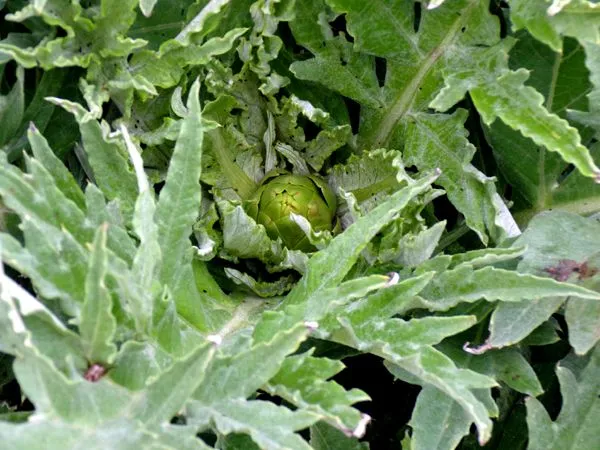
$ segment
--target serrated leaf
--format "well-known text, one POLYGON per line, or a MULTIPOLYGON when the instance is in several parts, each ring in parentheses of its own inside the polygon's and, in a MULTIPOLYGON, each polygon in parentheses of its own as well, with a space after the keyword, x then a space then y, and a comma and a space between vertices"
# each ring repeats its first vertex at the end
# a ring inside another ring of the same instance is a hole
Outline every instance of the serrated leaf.
POLYGON ((332 309, 320 323, 326 330, 334 330, 339 327, 338 316, 344 316, 351 311, 353 319, 358 323, 372 321, 383 320, 400 314, 412 306, 415 296, 431 281, 434 276, 434 272, 429 272, 400 281, 396 284, 377 291, 348 305, 343 305, 332 309))
POLYGON ((36 407, 36 414, 66 422, 76 423, 86 426, 93 426, 120 416, 131 400, 124 388, 102 380, 96 383, 89 383, 81 378, 75 381, 69 380, 50 365, 44 357, 31 355, 27 358, 16 360, 14 366, 15 374, 23 391, 36 407))
POLYGON ((464 408, 446 394, 431 386, 425 386, 419 395, 409 424, 413 430, 410 450, 427 450, 431 449, 444 450, 454 450, 464 435, 468 434, 472 421, 464 408))
POLYGON ((27 450, 36 448, 42 441, 45 449, 79 450, 84 441, 87 448, 100 449, 108 447, 115 450, 136 450, 142 448, 150 450, 163 450, 167 448, 175 448, 183 450, 206 450, 211 448, 204 444, 199 439, 182 444, 183 439, 182 435, 171 437, 173 430, 169 435, 161 429, 161 433, 156 433, 157 429, 149 430, 144 428, 134 419, 127 418, 93 427, 84 427, 79 424, 72 424, 64 422, 46 422, 15 424, 0 422, 0 433, 3 437, 3 443, 15 450, 27 450))
POLYGON ((577 377, 572 370, 559 364, 556 371, 560 384, 563 400, 560 414, 554 422, 540 402, 534 398, 527 399, 527 422, 529 430, 529 442, 528 449, 532 450, 543 449, 562 449, 592 450, 596 448, 598 443, 598 437, 596 424, 600 418, 600 399, 598 395, 600 388, 600 347, 597 346, 592 352, 586 365, 577 377))
MULTIPOLYGON (((564 171, 569 166, 557 153, 548 152, 545 148, 535 146, 533 142, 500 122, 495 122, 490 127, 486 134, 493 147, 500 170, 513 187, 515 204, 514 209, 517 219, 524 222, 537 211, 549 208, 570 210, 587 213, 595 210, 596 206, 594 199, 598 194, 600 188, 591 180, 582 176, 577 170, 565 175, 564 171)), ((550 111, 564 118, 566 112, 572 109, 587 109, 587 102, 584 96, 589 90, 588 73, 584 64, 584 49, 572 39, 565 40, 563 53, 556 53, 527 33, 521 32, 517 34, 518 40, 511 52, 509 63, 512 68, 524 67, 530 70, 530 76, 526 83, 538 90, 545 98, 545 107, 550 111), (578 83, 573 83, 572 79, 577 79, 578 83)), ((590 61, 589 53, 585 62, 589 66, 590 61)), ((592 156, 596 158, 597 154, 591 147, 592 156)), ((587 134, 584 129, 582 135, 585 140, 587 134)))
POLYGON ((510 127, 518 130, 525 136, 533 140, 536 144, 545 146, 548 150, 558 152, 564 160, 575 165, 583 175, 591 177, 597 176, 599 171, 590 155, 589 150, 581 144, 581 139, 577 131, 564 120, 555 115, 551 114, 542 106, 544 99, 539 93, 532 88, 523 85, 529 74, 523 69, 501 75, 493 87, 471 89, 471 95, 485 123, 489 125, 499 116, 510 127))
POLYGON ((490 323, 490 334, 487 343, 493 347, 499 348, 514 344, 520 341, 526 337, 545 322, 565 301, 564 297, 550 297, 548 298, 534 299, 523 302, 509 303, 501 303, 495 310, 492 315, 490 323))
MULTIPOLYGON (((600 249, 595 238, 600 231, 600 227, 596 221, 573 214, 559 211, 540 214, 532 220, 528 229, 513 245, 518 246, 528 246, 518 267, 519 271, 565 279, 598 291, 598 287, 594 279, 588 280, 598 266, 597 256, 600 249), (569 270, 569 262, 575 265, 569 270), (558 273, 563 268, 564 273, 558 273)), ((545 321, 566 301, 563 296, 543 300, 533 297, 533 302, 525 302, 512 305, 501 304, 493 314, 490 326, 490 343, 495 346, 507 345, 518 341, 526 336, 545 321)), ((596 300, 576 297, 567 301, 568 321, 570 342, 578 354, 583 354, 593 347, 600 337, 597 331, 599 307, 596 300)))
POLYGON ((285 305, 299 303, 304 301, 321 290, 338 284, 353 266, 360 252, 377 233, 385 225, 415 197, 428 189, 438 174, 425 177, 391 195, 389 199, 358 220, 343 233, 335 237, 327 248, 315 254, 309 261, 306 274, 291 292, 285 300, 285 305))
POLYGON ((323 290, 317 295, 313 295, 305 302, 298 304, 293 304, 286 307, 281 311, 267 311, 263 315, 253 331, 254 338, 261 341, 270 339, 272 335, 282 329, 287 329, 294 326, 301 321, 316 329, 312 332, 324 338, 328 337, 330 330, 326 324, 332 320, 326 316, 331 313, 335 317, 336 309, 342 307, 352 300, 364 297, 371 292, 389 287, 391 278, 395 275, 371 275, 371 276, 356 278, 343 283, 336 287, 323 290), (321 327, 320 321, 325 318, 326 327, 321 327))
POLYGON ((600 31, 597 20, 600 13, 600 9, 594 1, 580 0, 571 1, 559 0, 554 0, 551 5, 546 0, 534 0, 530 1, 518 0, 511 0, 510 4, 514 17, 513 21, 515 29, 526 27, 537 39, 543 42, 559 53, 562 49, 562 36, 572 36, 583 42, 585 41, 596 42, 600 41, 600 31))
POLYGON ((469 266, 463 265, 451 270, 445 271, 434 278, 421 294, 424 304, 433 310, 445 310, 461 302, 473 302, 483 298, 489 301, 519 302, 525 299, 537 299, 545 297, 570 296, 598 301, 600 298, 600 294, 588 289, 572 284, 559 282, 552 279, 491 267, 486 267, 476 270, 469 266))
POLYGON ((498 227, 496 223, 497 208, 502 202, 495 190, 493 180, 483 174, 470 164, 476 148, 467 139, 463 125, 466 118, 466 111, 460 110, 451 116, 426 114, 422 113, 411 115, 408 120, 406 140, 407 151, 404 155, 407 165, 415 165, 421 169, 437 167, 443 171, 437 182, 445 189, 450 200, 460 212, 464 214, 467 225, 476 232, 484 244, 488 242, 487 234, 489 233, 495 241, 500 241, 516 227, 498 227), (480 200, 473 201, 474 197, 480 200))
POLYGON ((234 355, 218 357, 208 368, 203 385, 198 388, 194 395, 195 402, 205 405, 210 405, 229 398, 235 399, 246 398, 263 385, 278 372, 286 356, 295 350, 308 334, 308 328, 301 323, 287 330, 283 330, 274 336, 272 340, 255 344, 248 349, 241 351, 234 355))
POLYGON ((154 379, 172 364, 172 357, 159 347, 148 342, 127 341, 119 350, 114 362, 114 366, 108 374, 109 377, 117 383, 132 391, 137 391, 143 389, 148 381, 154 379))
POLYGON ((342 432, 324 422, 319 422, 310 428, 310 445, 315 450, 369 450, 369 444, 349 437, 342 432))
POLYGON ((87 271, 87 256, 84 250, 75 240, 72 235, 63 230, 62 232, 42 222, 35 224, 31 220, 27 220, 22 223, 26 246, 30 251, 22 247, 20 243, 7 234, 0 234, 2 242, 2 259, 11 266, 30 277, 45 298, 62 300, 62 309, 72 316, 78 316, 79 306, 85 296, 84 290, 85 278, 87 271))
MULTIPOLYGON (((353 155, 343 164, 334 165, 328 178, 330 184, 337 194, 341 188, 346 193, 350 192, 361 205, 361 209, 365 212, 373 208, 382 195, 397 189, 400 185, 399 174, 403 172, 402 160, 400 152, 380 150, 365 152, 360 155, 353 155)), ((343 225, 348 226, 346 220, 343 225)))
POLYGON ((331 38, 324 50, 318 54, 316 58, 306 61, 294 62, 289 69, 300 79, 317 80, 324 84, 365 105, 375 108, 379 107, 383 102, 374 69, 374 58, 367 55, 362 55, 353 51, 352 46, 342 36, 335 38, 331 38), (343 71, 339 70, 337 66, 341 60, 344 67, 343 71))
POLYGON ((117 325, 116 320, 112 313, 112 301, 106 285, 107 265, 106 236, 108 227, 104 226, 98 229, 92 245, 85 284, 85 297, 79 319, 79 331, 82 337, 85 355, 90 363, 111 364, 117 350, 113 341, 117 325))
POLYGON ((474 422, 478 430, 478 439, 481 445, 488 441, 491 436, 492 423, 489 417, 489 411, 488 404, 476 395, 477 390, 493 387, 495 383, 493 379, 469 370, 457 368, 451 360, 441 353, 429 347, 425 347, 422 351, 409 357, 401 358, 393 354, 382 355, 388 360, 384 363, 392 375, 409 382, 424 385, 430 385, 440 390, 459 404, 468 415, 470 421, 474 422))
POLYGON ((149 426, 153 426, 170 421, 175 414, 182 409, 186 402, 204 381, 207 366, 211 363, 216 348, 210 343, 206 343, 180 361, 176 361, 169 369, 164 372, 151 384, 147 386, 132 412, 137 419, 149 426))
POLYGON ((309 47, 317 56, 313 59, 292 64, 291 69, 299 78, 317 81, 361 103, 361 125, 359 132, 359 143, 368 149, 382 147, 405 147, 409 160, 421 170, 443 169, 440 184, 448 189, 449 198, 466 217, 469 224, 486 243, 489 235, 500 241, 503 235, 517 232, 510 220, 501 220, 500 216, 510 217, 490 180, 469 164, 474 151, 464 137, 464 132, 457 132, 457 124, 447 125, 421 112, 433 93, 440 88, 439 72, 446 67, 446 58, 452 59, 455 52, 468 51, 466 45, 492 45, 497 39, 497 25, 480 2, 464 0, 446 4, 439 8, 422 11, 420 19, 415 19, 410 2, 402 1, 380 0, 366 11, 359 2, 343 0, 329 0, 335 12, 346 13, 349 31, 355 39, 353 52, 347 51, 350 56, 329 55, 340 37, 332 38, 323 31, 323 45, 309 47), (369 80, 369 88, 373 93, 368 99, 356 94, 350 79, 353 61, 359 57, 368 58, 359 65, 362 79, 369 80), (378 82, 370 54, 386 59, 385 79, 378 82), (475 197, 479 199, 475 203, 467 201, 475 197))
MULTIPOLYGON (((39 65, 48 70, 54 67, 76 66, 87 67, 93 62, 99 62, 100 57, 125 56, 135 49, 145 45, 144 41, 131 39, 125 36, 136 15, 134 10, 139 0, 127 0, 119 2, 109 1, 104 2, 101 8, 85 11, 80 4, 65 4, 60 0, 51 0, 36 4, 27 4, 20 10, 8 15, 7 20, 21 22, 31 19, 42 20, 52 27, 60 28, 67 31, 66 36, 56 37, 51 34, 45 39, 28 45, 18 42, 5 41, 0 43, 0 49, 26 67, 32 67, 39 65), (121 20, 113 20, 116 16, 121 20)), ((44 31, 48 33, 47 27, 44 31)))
POLYGON ((281 397, 300 408, 308 410, 320 415, 324 420, 349 434, 358 434, 362 430, 358 428, 363 419, 359 411, 351 407, 354 403, 370 400, 368 395, 357 389, 347 391, 336 382, 327 380, 345 368, 341 361, 313 357, 311 352, 287 357, 278 373, 273 377, 265 387, 266 392, 281 397))
POLYGON ((29 127, 27 136, 34 156, 52 176, 58 188, 64 195, 75 203, 81 209, 85 209, 85 198, 81 189, 77 184, 73 176, 51 149, 47 141, 32 122, 29 127))
POLYGON ((191 263, 191 244, 189 240, 201 203, 201 193, 199 183, 201 173, 202 143, 204 132, 199 101, 200 81, 196 80, 189 94, 187 104, 188 114, 183 120, 169 168, 165 185, 161 192, 156 209, 156 222, 158 226, 159 243, 162 254, 162 268, 160 276, 162 283, 171 288, 178 312, 200 330, 214 329, 216 326, 208 310, 198 306, 205 301, 196 290, 191 263))
POLYGON ((277 406, 272 403, 258 400, 248 401, 237 399, 226 400, 206 407, 192 405, 189 410, 192 417, 200 417, 204 420, 209 419, 214 423, 216 429, 222 434, 239 433, 248 434, 261 449, 270 450, 310 450, 311 448, 300 436, 294 433, 309 426, 318 420, 318 415, 302 410, 292 411, 282 406, 277 406))
POLYGON ((130 217, 133 210, 137 193, 136 178, 125 157, 126 152, 121 142, 108 136, 108 127, 105 123, 96 121, 92 114, 76 103, 61 99, 49 98, 48 100, 62 107, 67 111, 73 114, 78 123, 82 137, 84 149, 93 172, 94 179, 109 200, 117 199, 126 217, 130 217))
POLYGON ((42 303, 14 281, 2 274, 0 284, 4 312, 2 316, 6 322, 2 328, 4 332, 1 339, 3 352, 17 356, 23 356, 32 352, 38 352, 51 359, 54 365, 60 370, 66 373, 74 367, 83 370, 87 367, 87 362, 83 356, 83 351, 80 337, 68 328, 46 307, 42 303))
POLYGON ((189 67, 206 65, 211 59, 229 51, 240 36, 244 35, 247 29, 241 28, 228 31, 223 37, 214 37, 200 45, 191 44, 186 46, 174 40, 164 42, 159 52, 144 50, 135 54, 131 61, 132 73, 148 81, 152 85, 164 88, 169 88, 177 85, 189 67))
MULTIPOLYGON (((331 339, 335 341, 355 348, 363 352, 369 352, 382 357, 389 362, 388 368, 394 375, 409 374, 410 382, 431 384, 447 394, 461 405, 477 425, 480 433, 480 442, 486 442, 491 434, 491 425, 485 405, 476 398, 470 389, 488 387, 494 384, 492 379, 464 369, 458 369, 450 359, 431 347, 447 337, 471 327, 476 322, 472 316, 458 316, 445 318, 429 317, 407 321, 395 318, 390 319, 378 318, 370 321, 365 320, 363 311, 358 310, 349 312, 346 317, 338 317, 341 327, 332 333, 331 339)), ((422 281, 429 281, 430 277, 424 276, 422 281)))
POLYGON ((507 39, 494 47, 475 50, 469 57, 469 61, 476 61, 475 67, 461 57, 457 57, 445 72, 445 87, 429 105, 440 111, 444 111, 461 99, 468 91, 483 120, 488 126, 497 118, 537 144, 552 152, 557 152, 565 161, 574 165, 583 176, 594 178, 600 171, 594 162, 588 149, 582 145, 580 133, 566 121, 548 110, 544 104, 544 97, 534 88, 525 84, 530 74, 525 68, 519 68, 514 71, 509 70, 506 56, 514 41, 507 39))

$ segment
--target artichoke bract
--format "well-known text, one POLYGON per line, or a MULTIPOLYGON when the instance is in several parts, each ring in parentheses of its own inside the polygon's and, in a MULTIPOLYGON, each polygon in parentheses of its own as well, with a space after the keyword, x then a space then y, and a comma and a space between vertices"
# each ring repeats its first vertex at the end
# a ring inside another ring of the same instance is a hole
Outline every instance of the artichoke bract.
POLYGON ((324 180, 313 175, 272 174, 265 177, 261 185, 251 197, 246 201, 246 211, 256 222, 263 225, 271 239, 281 238, 285 246, 290 249, 308 252, 315 250, 302 230, 290 217, 291 212, 303 216, 308 220, 314 231, 332 230, 336 209, 336 198, 332 191, 324 180))

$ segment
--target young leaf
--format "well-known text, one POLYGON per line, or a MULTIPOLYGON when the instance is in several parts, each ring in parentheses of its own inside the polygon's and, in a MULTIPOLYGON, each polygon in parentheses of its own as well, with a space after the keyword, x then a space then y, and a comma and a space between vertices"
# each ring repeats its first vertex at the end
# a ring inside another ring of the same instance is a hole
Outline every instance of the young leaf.
POLYGON ((148 380, 154 379, 173 364, 173 358, 158 346, 151 342, 140 342, 131 340, 126 342, 119 350, 108 376, 118 384, 132 391, 137 391, 141 390, 145 387, 148 380))
POLYGON ((200 82, 196 80, 190 91, 187 104, 188 114, 184 119, 171 162, 164 187, 160 195, 157 207, 156 218, 159 230, 160 244, 163 255, 163 268, 161 276, 163 283, 174 288, 185 258, 185 254, 189 247, 189 238, 201 202, 199 184, 201 165, 203 130, 199 101, 199 94, 200 82))
POLYGON ((113 341, 116 329, 116 320, 112 313, 112 301, 106 285, 107 265, 106 235, 108 226, 103 226, 98 229, 92 246, 85 285, 85 297, 79 320, 79 329, 82 339, 85 355, 90 363, 110 364, 113 360, 117 350, 113 341))
POLYGON ((196 290, 191 263, 191 244, 189 239, 201 205, 201 193, 199 183, 201 173, 202 143, 204 133, 199 100, 200 81, 196 79, 189 93, 187 104, 187 115, 183 120, 169 168, 165 185, 161 192, 156 209, 155 219, 158 226, 159 243, 162 255, 162 266, 160 281, 171 289, 179 313, 195 327, 203 331, 216 328, 215 320, 205 308, 199 305, 205 301, 196 290))
POLYGON ((35 224, 30 220, 25 220, 22 225, 25 241, 25 248, 15 239, 7 234, 0 234, 0 239, 2 243, 2 260, 30 278, 39 290, 43 297, 50 299, 60 299, 62 308, 71 316, 78 316, 79 306, 85 296, 84 289, 87 266, 87 256, 85 251, 68 232, 59 230, 42 222, 35 224))
POLYGON ((7 312, 1 316, 6 320, 2 327, 2 352, 21 357, 32 352, 38 352, 51 359, 53 363, 57 368, 65 373, 69 372, 74 367, 84 371, 89 363, 83 356, 83 352, 81 338, 67 327, 47 308, 37 299, 14 281, 4 275, 0 275, 2 279, 0 282, 2 299, 4 303, 0 306, 7 312))
POLYGON ((140 193, 136 201, 132 222, 133 227, 140 240, 133 262, 132 274, 141 292, 139 296, 141 302, 134 306, 134 317, 138 324, 138 329, 146 331, 153 316, 154 304, 156 293, 156 278, 161 269, 162 257, 158 234, 158 227, 154 220, 156 205, 153 192, 151 190, 143 165, 141 156, 132 141, 126 128, 121 125, 121 133, 125 141, 137 178, 140 193))

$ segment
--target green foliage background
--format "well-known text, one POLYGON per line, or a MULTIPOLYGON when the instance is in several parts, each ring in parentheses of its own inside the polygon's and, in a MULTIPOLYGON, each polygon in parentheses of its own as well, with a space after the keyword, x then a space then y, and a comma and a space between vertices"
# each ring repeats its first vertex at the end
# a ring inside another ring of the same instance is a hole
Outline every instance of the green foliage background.
POLYGON ((600 251, 598 142, 600 138, 600 3, 583 0, 168 0, 0 0, 0 357, 0 443, 10 449, 376 449, 385 447, 418 450, 475 448, 585 450, 600 449, 600 251), (290 216, 317 252, 289 250, 246 213, 245 205, 265 176, 276 170, 321 175, 338 198, 336 229, 317 231, 301 216, 290 216), (391 393, 399 385, 419 395, 409 404, 410 418, 400 419, 407 405, 385 404, 386 417, 369 417, 370 391, 358 389, 353 360, 374 358, 390 378, 372 380, 391 393), (394 421, 393 432, 381 436, 381 420, 394 421))

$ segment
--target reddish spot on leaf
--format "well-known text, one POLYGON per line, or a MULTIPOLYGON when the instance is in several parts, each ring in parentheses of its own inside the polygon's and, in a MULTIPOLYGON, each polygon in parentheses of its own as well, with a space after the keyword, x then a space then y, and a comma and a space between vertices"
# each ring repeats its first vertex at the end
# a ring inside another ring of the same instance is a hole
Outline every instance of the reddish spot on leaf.
POLYGON ((107 369, 99 364, 92 364, 87 370, 85 374, 84 373, 84 378, 88 381, 92 382, 96 382, 100 380, 106 373, 107 369))
POLYGON ((582 263, 578 270, 579 275, 579 279, 583 279, 590 278, 593 276, 598 273, 598 269, 593 267, 589 267, 586 261, 582 263))
POLYGON ((552 278, 558 281, 566 281, 573 273, 577 273, 579 280, 589 278, 598 273, 598 269, 591 267, 585 262, 579 263, 576 261, 568 259, 564 259, 559 261, 557 265, 546 268, 545 271, 550 274, 552 278))

